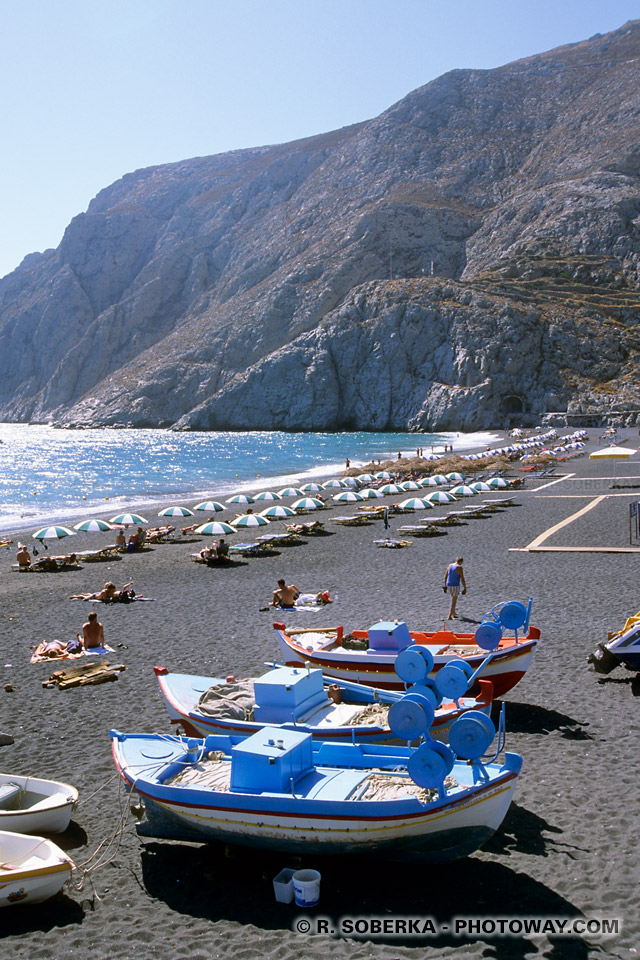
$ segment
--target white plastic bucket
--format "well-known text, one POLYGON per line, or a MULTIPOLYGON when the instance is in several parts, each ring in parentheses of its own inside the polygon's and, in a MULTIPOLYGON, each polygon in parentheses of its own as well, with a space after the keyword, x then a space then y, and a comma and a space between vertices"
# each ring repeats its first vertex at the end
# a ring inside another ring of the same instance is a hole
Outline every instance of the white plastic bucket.
POLYGON ((293 881, 292 880, 295 870, 290 868, 284 868, 274 877, 273 882, 275 898, 279 902, 290 903, 294 900, 293 881))
POLYGON ((293 882, 294 896, 296 905, 302 907, 311 907, 317 905, 319 901, 320 885, 321 876, 318 871, 310 869, 295 871, 292 878, 293 882))

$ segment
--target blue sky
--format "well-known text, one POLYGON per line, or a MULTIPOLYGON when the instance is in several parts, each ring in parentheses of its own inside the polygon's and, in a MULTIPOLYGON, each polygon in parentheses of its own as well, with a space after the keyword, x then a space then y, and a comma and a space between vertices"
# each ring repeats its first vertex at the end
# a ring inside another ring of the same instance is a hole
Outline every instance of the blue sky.
POLYGON ((454 68, 489 68, 617 28, 640 15, 638 0, 529 0, 201 0, 0 0, 0 79, 2 94, 3 148, 0 152, 0 200, 3 228, 0 232, 0 277, 14 269, 26 254, 58 245, 68 221, 84 210, 97 192, 130 170, 233 149, 292 140, 371 118, 419 86, 454 68))

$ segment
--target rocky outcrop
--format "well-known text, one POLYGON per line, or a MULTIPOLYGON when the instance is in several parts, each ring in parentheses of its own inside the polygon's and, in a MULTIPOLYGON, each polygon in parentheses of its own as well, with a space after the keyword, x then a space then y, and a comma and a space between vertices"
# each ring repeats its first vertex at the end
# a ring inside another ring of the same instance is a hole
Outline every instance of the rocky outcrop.
POLYGON ((490 71, 453 71, 409 95, 373 121, 294 143, 246 150, 138 171, 108 187, 68 226, 59 249, 29 257, 0 284, 0 419, 175 427, 179 429, 479 429, 556 411, 598 414, 616 408, 632 421, 640 409, 637 381, 640 231, 640 97, 636 83, 640 22, 632 22, 615 32, 490 71))

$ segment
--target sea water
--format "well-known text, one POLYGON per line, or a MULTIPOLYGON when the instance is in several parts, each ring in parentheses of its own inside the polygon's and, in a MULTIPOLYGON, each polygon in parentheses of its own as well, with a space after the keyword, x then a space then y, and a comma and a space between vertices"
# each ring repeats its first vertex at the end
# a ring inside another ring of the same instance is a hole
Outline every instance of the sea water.
POLYGON ((165 430, 120 429, 71 430, 42 425, 0 424, 0 532, 34 528, 53 521, 70 524, 90 516, 109 517, 132 507, 150 517, 157 514, 156 504, 181 503, 192 508, 197 500, 226 498, 237 492, 274 489, 340 473, 348 457, 352 465, 415 455, 419 446, 426 453, 447 443, 459 449, 481 449, 498 439, 492 434, 425 434, 352 432, 330 433, 240 432, 200 432, 178 433, 165 430))

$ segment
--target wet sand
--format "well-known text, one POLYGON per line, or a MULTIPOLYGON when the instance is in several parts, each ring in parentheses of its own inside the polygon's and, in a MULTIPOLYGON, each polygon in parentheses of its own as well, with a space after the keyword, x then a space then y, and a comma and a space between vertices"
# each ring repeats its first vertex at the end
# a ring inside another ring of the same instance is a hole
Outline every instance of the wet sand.
MULTIPOLYGON (((520 552, 525 546, 603 493, 608 498, 546 540, 544 546, 629 546, 628 501, 640 496, 640 477, 617 490, 611 487, 612 463, 589 461, 588 455, 557 466, 557 475, 574 474, 558 483, 530 479, 516 495, 517 506, 449 530, 446 536, 420 539, 405 550, 376 549, 372 541, 384 535, 382 521, 355 529, 332 524, 331 515, 354 512, 339 505, 322 515, 328 535, 225 570, 192 563, 189 555, 205 543, 158 544, 151 551, 62 573, 11 573, 16 548, 0 551, 0 651, 4 689, 0 690, 0 732, 14 736, 15 744, 0 747, 0 770, 69 781, 79 788, 81 800, 68 831, 56 840, 77 863, 91 868, 81 890, 72 886, 50 903, 3 910, 0 919, 1 951, 6 960, 71 956, 86 960, 108 958, 309 958, 320 955, 373 960, 491 957, 636 957, 640 903, 637 872, 640 813, 637 800, 637 712, 640 681, 621 668, 602 679, 585 662, 596 643, 639 609, 640 553, 520 552), (514 802, 499 832, 478 853, 451 865, 420 867, 329 858, 303 862, 322 871, 321 903, 306 919, 326 918, 337 931, 343 917, 430 917, 438 933, 396 937, 313 936, 293 930, 303 911, 274 901, 272 879, 282 867, 299 865, 292 856, 138 839, 112 763, 108 730, 170 732, 169 723, 152 668, 159 663, 174 671, 216 675, 254 676, 278 653, 271 622, 282 618, 263 611, 280 575, 307 591, 328 590, 338 601, 316 614, 287 614, 283 619, 298 626, 343 624, 346 631, 385 619, 405 619, 410 628, 441 628, 449 604, 441 589, 444 569, 457 556, 464 556, 469 594, 459 600, 460 627, 471 630, 497 601, 534 597, 532 622, 543 631, 536 659, 523 681, 507 695, 508 748, 524 755, 524 767, 514 802), (42 688, 42 681, 65 663, 30 664, 31 647, 44 638, 69 639, 94 608, 115 651, 109 660, 126 666, 115 683, 65 690, 42 688), (498 937, 479 931, 451 934, 454 917, 615 917, 625 924, 618 938, 602 941, 588 934, 559 938, 526 936, 498 937), (67 599, 75 591, 98 590, 107 579, 120 585, 133 577, 137 590, 156 602, 100 606, 67 599)), ((108 535, 79 535, 72 543, 77 549, 103 546, 108 535)), ((619 476, 630 477, 631 463, 617 468, 619 476)), ((392 517, 392 534, 407 520, 392 517)), ((594 430, 587 451, 597 447, 594 430)))

